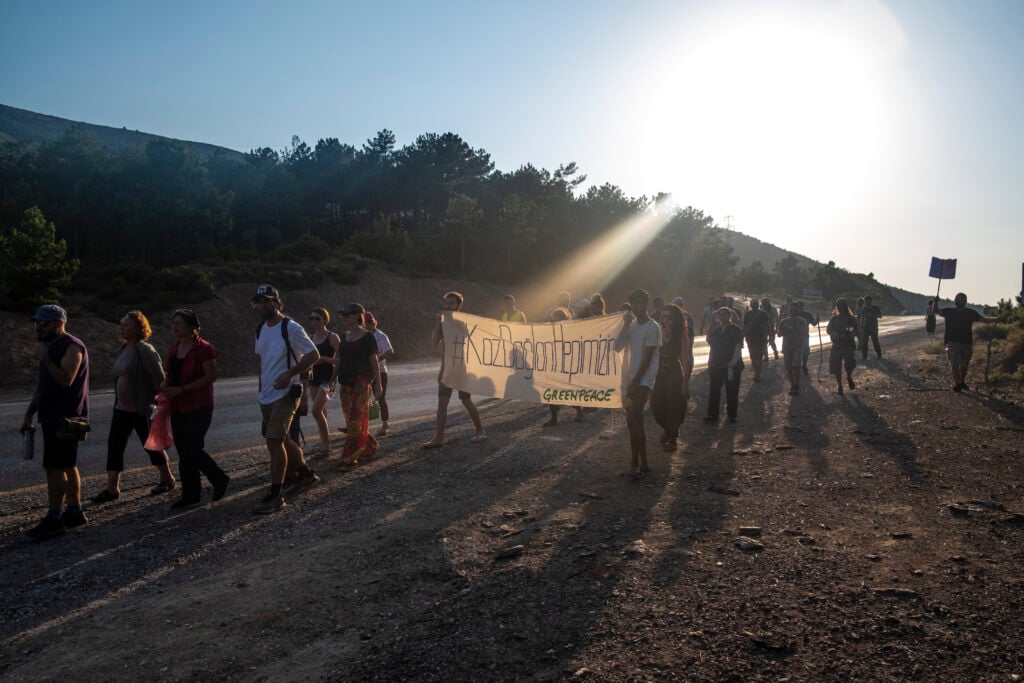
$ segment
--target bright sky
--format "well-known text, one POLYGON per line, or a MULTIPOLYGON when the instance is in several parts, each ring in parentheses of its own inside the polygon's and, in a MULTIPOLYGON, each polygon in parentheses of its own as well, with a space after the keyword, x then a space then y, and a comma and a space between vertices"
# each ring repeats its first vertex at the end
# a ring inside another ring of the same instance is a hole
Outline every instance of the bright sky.
POLYGON ((612 182, 633 195, 670 192, 678 204, 698 207, 734 229, 791 250, 927 294, 936 287, 927 274, 930 257, 959 258, 958 275, 942 292, 966 291, 971 301, 991 303, 1020 292, 1024 244, 1024 124, 1024 3, 1019 0, 803 0, 482 2, 194 1, 152 2, 1 0, 0 10, 0 103, 62 117, 248 150, 258 146, 286 147, 294 133, 312 145, 323 136, 358 145, 385 127, 394 131, 401 146, 424 132, 454 132, 491 153, 497 167, 508 172, 528 162, 551 169, 575 160, 593 183, 612 182))

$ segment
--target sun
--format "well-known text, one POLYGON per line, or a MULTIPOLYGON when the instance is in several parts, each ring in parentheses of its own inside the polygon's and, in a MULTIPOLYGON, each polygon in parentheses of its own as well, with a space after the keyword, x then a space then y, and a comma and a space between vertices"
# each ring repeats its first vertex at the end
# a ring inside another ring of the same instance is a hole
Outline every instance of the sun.
POLYGON ((795 212, 835 213, 858 202, 883 162, 887 144, 884 126, 884 99, 876 78, 877 61, 869 48, 839 22, 805 14, 766 13, 724 17, 687 32, 684 40, 660 56, 658 66, 640 98, 637 127, 641 133, 645 186, 670 191, 683 202, 742 216, 777 216, 795 212))

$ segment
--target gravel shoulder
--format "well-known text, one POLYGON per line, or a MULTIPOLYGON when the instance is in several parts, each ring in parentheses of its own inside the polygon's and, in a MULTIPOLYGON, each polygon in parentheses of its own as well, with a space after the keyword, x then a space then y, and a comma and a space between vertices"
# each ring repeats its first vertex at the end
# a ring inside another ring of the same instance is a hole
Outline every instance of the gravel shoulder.
MULTIPOLYGON (((759 680, 1002 680, 1022 674, 1024 523, 1024 391, 1017 385, 952 394, 937 344, 909 332, 888 338, 886 356, 857 368, 858 389, 837 396, 830 377, 815 378, 798 398, 785 395, 782 362, 769 363, 759 386, 745 373, 738 424, 702 425, 705 376, 696 377, 680 451, 668 455, 657 449, 657 426, 647 421, 652 473, 638 482, 619 477, 629 461, 623 415, 604 411, 545 430, 546 407, 490 401, 481 408, 490 439, 471 444, 464 414, 453 401, 455 440, 442 450, 421 451, 432 426, 418 422, 387 438, 379 458, 345 475, 324 467, 324 481, 267 519, 250 513, 268 478, 265 449, 255 447, 217 455, 234 479, 226 500, 176 515, 166 509, 170 500, 146 496, 150 475, 144 467, 127 472, 121 500, 88 510, 90 526, 40 544, 22 534, 40 516, 45 495, 42 485, 0 492, 0 676, 9 681, 83 677, 105 680, 365 680, 759 680)), ((979 349, 970 383, 981 388, 979 349)))

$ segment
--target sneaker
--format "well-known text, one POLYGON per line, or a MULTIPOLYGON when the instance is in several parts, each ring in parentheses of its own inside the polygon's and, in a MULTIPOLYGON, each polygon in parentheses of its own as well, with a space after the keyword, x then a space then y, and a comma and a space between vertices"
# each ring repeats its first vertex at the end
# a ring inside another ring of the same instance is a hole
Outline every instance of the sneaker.
POLYGON ((856 387, 854 380, 853 381, 852 376, 848 376, 847 379, 848 386, 850 390, 854 390, 856 387))
POLYGON ((840 385, 839 384, 837 393, 840 395, 844 395, 844 391, 842 385, 840 385))
POLYGON ((958 384, 953 386, 953 391, 958 393, 962 391, 962 385, 958 384))
POLYGON ((266 497, 254 506, 253 511, 256 514, 271 514, 279 511, 287 505, 282 495, 274 496, 268 493, 266 497))
POLYGON ((26 532, 28 536, 41 540, 48 539, 64 533, 66 529, 60 518, 53 518, 48 515, 38 524, 30 530, 26 532))
POLYGON ((64 527, 68 529, 84 526, 89 522, 83 511, 81 510, 74 511, 66 510, 61 516, 60 520, 64 527))
POLYGON ((225 475, 223 480, 218 485, 214 485, 211 500, 214 502, 218 501, 223 498, 230 482, 230 476, 225 475))
POLYGON ((174 510, 181 509, 192 506, 197 505, 201 502, 199 498, 191 499, 181 498, 169 507, 174 510))
POLYGON ((960 386, 961 388, 961 390, 965 391, 969 390, 969 389, 968 385, 964 382, 961 382, 960 386))
POLYGON ((293 494, 312 487, 320 483, 321 479, 314 471, 310 470, 306 475, 298 475, 295 479, 288 487, 288 492, 293 494))

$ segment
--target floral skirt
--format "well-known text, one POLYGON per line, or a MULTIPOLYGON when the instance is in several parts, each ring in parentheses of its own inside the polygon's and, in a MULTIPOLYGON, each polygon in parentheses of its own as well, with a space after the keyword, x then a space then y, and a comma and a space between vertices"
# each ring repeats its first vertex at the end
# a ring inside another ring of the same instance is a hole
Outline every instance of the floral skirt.
POLYGON ((340 385, 339 392, 342 409, 346 418, 347 428, 347 435, 342 455, 342 462, 349 463, 358 462, 360 458, 371 458, 378 449, 379 443, 369 432, 369 410, 372 393, 370 380, 365 378, 358 378, 353 385, 340 385))

